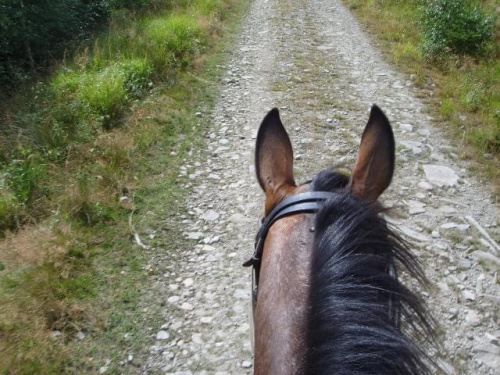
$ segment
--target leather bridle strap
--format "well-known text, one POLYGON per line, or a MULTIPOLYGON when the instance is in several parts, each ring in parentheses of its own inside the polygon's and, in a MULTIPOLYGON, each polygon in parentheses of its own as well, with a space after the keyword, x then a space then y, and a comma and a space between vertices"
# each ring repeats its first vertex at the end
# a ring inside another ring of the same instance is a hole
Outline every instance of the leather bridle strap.
POLYGON ((255 242, 255 250, 253 256, 242 265, 246 267, 250 266, 259 267, 262 255, 265 239, 272 225, 278 220, 287 216, 302 213, 317 213, 321 207, 323 202, 336 193, 329 192, 320 192, 314 191, 297 194, 291 197, 278 204, 264 220, 262 225, 257 234, 255 242))

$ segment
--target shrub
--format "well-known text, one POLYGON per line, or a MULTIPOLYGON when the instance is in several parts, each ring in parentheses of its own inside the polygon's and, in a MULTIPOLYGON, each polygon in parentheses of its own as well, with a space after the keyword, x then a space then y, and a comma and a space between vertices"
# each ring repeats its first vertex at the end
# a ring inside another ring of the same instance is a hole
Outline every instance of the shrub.
POLYGON ((76 110, 80 115, 80 120, 89 119, 92 113, 98 116, 98 121, 106 128, 113 127, 116 119, 120 115, 130 99, 139 97, 149 85, 152 69, 146 59, 129 59, 110 65, 105 68, 94 71, 65 72, 56 77, 52 84, 53 93, 59 100, 68 104, 70 110, 76 110))
POLYGON ((487 15, 480 7, 466 0, 434 0, 425 8, 422 24, 424 35, 423 50, 425 55, 431 60, 435 60, 439 59, 449 52, 459 55, 477 55, 483 53, 490 42, 492 42, 494 35, 495 19, 492 15, 487 15))
POLYGON ((127 100, 127 94, 125 90, 125 78, 122 71, 114 65, 94 73, 88 73, 84 75, 82 85, 78 92, 80 99, 87 103, 92 110, 100 117, 100 121, 105 128, 111 128, 114 120, 118 117, 125 105, 127 100))
POLYGON ((201 44, 201 39, 203 35, 203 31, 193 18, 186 15, 172 15, 167 18, 155 19, 149 22, 146 27, 146 34, 150 42, 153 47, 160 48, 171 52, 177 57, 183 57, 187 54, 194 54, 198 52, 201 44))

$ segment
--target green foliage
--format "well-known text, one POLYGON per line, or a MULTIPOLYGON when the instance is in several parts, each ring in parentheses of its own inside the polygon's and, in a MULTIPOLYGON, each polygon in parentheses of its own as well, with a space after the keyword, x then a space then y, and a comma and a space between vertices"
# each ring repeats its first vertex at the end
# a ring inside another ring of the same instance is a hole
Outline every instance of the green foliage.
POLYGON ((149 21, 145 28, 146 35, 152 46, 163 49, 172 53, 177 57, 182 57, 188 54, 193 54, 198 53, 202 43, 203 31, 193 18, 188 15, 172 15, 166 18, 160 18, 149 21))
POLYGON ((223 4, 222 0, 198 0, 196 3, 196 9, 202 14, 206 16, 216 13, 220 11, 223 5, 223 4))
POLYGON ((493 41, 495 24, 495 18, 491 15, 486 14, 480 7, 467 0, 435 0, 426 6, 423 17, 422 24, 424 34, 423 45, 423 49, 426 56, 431 60, 438 60, 449 52, 459 55, 478 55, 485 52, 489 44, 493 41))
POLYGON ((21 208, 19 203, 17 199, 13 196, 11 192, 6 190, 3 186, 0 192, 0 231, 7 229, 14 229, 16 226, 16 219, 21 212, 21 208))
POLYGON ((120 65, 124 75, 124 87, 129 96, 129 97, 136 98, 140 97, 148 87, 152 86, 151 77, 154 71, 146 59, 136 59, 134 60, 129 60, 121 62, 120 65))
POLYGON ((54 93, 59 100, 64 101, 75 109, 79 108, 80 120, 88 120, 93 114, 97 115, 97 120, 104 128, 108 129, 116 125, 117 120, 130 99, 138 98, 150 84, 152 69, 146 59, 127 60, 109 65, 97 71, 72 71, 61 73, 53 80, 52 87, 54 93))
POLYGON ((6 86, 12 86, 17 82, 29 79, 34 73, 45 67, 55 58, 62 56, 66 50, 74 49, 74 40, 85 40, 89 38, 93 31, 105 24, 112 10, 121 8, 138 9, 147 6, 150 0, 2 0, 0 7, 0 84, 6 86))
POLYGON ((6 166, 4 178, 6 183, 17 200, 22 203, 27 203, 32 197, 35 192, 39 180, 46 175, 46 167, 42 164, 43 160, 39 154, 28 149, 21 149, 19 155, 20 159, 14 159, 6 166))

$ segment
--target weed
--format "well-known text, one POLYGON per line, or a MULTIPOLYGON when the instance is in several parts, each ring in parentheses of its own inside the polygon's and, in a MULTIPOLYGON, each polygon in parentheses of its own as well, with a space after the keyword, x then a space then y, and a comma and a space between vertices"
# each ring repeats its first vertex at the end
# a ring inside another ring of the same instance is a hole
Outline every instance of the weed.
POLYGON ((205 16, 209 16, 214 14, 218 14, 221 10, 223 6, 223 2, 220 0, 200 0, 196 1, 195 9, 201 14, 205 16))
POLYGON ((440 111, 441 115, 446 118, 450 119, 452 116, 456 111, 455 106, 453 101, 449 99, 446 99, 441 102, 440 111))
POLYGON ((3 187, 0 190, 0 230, 14 229, 18 226, 17 219, 22 213, 23 215, 22 206, 19 202, 7 188, 3 187))
POLYGON ((39 180, 46 176, 46 169, 43 164, 43 160, 39 154, 29 149, 20 148, 18 155, 19 159, 14 159, 6 166, 4 178, 12 193, 19 202, 24 204, 30 200, 35 192, 39 180))
POLYGON ((144 93, 146 89, 152 86, 151 77, 153 72, 151 67, 146 58, 143 59, 127 60, 121 62, 120 65, 123 71, 124 77, 124 87, 130 98, 139 98, 144 93))
POLYGON ((149 41, 150 45, 149 49, 153 51, 153 55, 166 53, 170 53, 184 65, 188 63, 187 55, 194 55, 200 52, 202 46, 204 35, 203 31, 193 18, 187 15, 172 15, 168 17, 150 20, 145 27, 145 31, 149 41))

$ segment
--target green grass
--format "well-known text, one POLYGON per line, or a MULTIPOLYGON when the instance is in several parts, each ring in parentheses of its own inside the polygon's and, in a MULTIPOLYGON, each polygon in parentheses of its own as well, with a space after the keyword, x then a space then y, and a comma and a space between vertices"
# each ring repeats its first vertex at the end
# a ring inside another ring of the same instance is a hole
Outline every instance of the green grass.
MULTIPOLYGON (((404 2, 400 1, 345 0, 346 4, 351 8, 365 25, 381 40, 385 56, 404 72, 412 76, 414 84, 423 91, 420 96, 426 98, 435 112, 445 121, 445 126, 450 136, 456 139, 463 148, 461 154, 467 154, 476 158, 495 186, 500 187, 500 25, 498 21, 494 30, 494 41, 483 48, 481 54, 477 54, 473 57, 463 54, 457 55, 448 50, 441 53, 439 59, 431 61, 426 57, 423 17, 426 8, 424 2, 416 0, 404 2), (431 90, 434 94, 431 98, 428 94, 431 90), (485 153, 492 157, 485 158, 485 153)), ((497 0, 480 1, 485 12, 484 16, 489 17, 499 5, 497 0)))
POLYGON ((138 358, 143 355, 150 333, 144 329, 160 317, 148 315, 151 321, 143 324, 144 312, 139 307, 142 289, 148 290, 147 253, 132 242, 130 220, 141 236, 153 229, 161 231, 170 226, 164 237, 150 242, 172 252, 179 240, 175 225, 164 221, 175 209, 181 210, 183 192, 176 183, 177 168, 184 154, 201 143, 203 126, 192 127, 201 120, 196 117, 194 108, 209 108, 215 92, 203 82, 216 81, 223 45, 216 44, 228 24, 235 26, 247 2, 217 1, 203 0, 178 3, 162 16, 157 7, 152 17, 137 18, 131 13, 116 14, 108 32, 90 45, 84 47, 41 84, 34 85, 28 92, 21 92, 3 110, 4 130, 0 135, 1 152, 0 197, 0 224, 3 231, 0 250, 0 373, 39 374, 94 373, 110 359, 110 373, 121 373, 125 370, 118 364, 124 352, 131 351, 138 358), (134 204, 128 206, 119 202, 123 195, 128 195, 134 204), (75 337, 79 332, 86 336, 82 341, 75 337))

